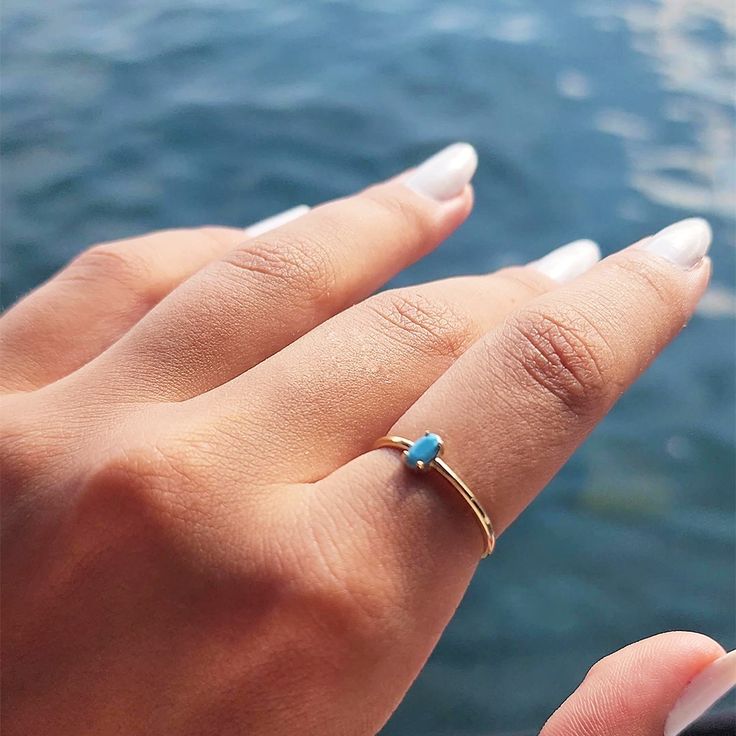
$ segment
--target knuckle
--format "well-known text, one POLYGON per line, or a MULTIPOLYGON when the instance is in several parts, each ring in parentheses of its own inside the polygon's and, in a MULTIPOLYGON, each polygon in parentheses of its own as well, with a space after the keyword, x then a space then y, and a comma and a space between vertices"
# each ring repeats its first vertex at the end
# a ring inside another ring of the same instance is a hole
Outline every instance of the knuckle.
POLYGON ((511 334, 507 344, 514 362, 534 384, 555 397, 576 415, 587 415, 598 410, 609 395, 614 363, 612 350, 599 330, 589 319, 576 310, 570 309, 554 316, 533 309, 507 324, 511 334))
POLYGON ((104 285, 105 290, 115 286, 126 292, 134 294, 139 300, 150 306, 159 301, 161 295, 155 287, 155 281, 145 260, 132 249, 123 248, 110 242, 94 246, 84 251, 72 261, 62 274, 64 277, 98 285, 104 285))
POLYGON ((153 528, 172 530, 183 526, 190 530, 200 524, 200 509, 190 501, 194 496, 192 485, 193 479, 185 467, 178 464, 174 454, 161 449, 156 443, 146 445, 121 447, 109 455, 101 457, 90 469, 83 484, 82 500, 85 508, 97 514, 115 513, 153 528))
POLYGON ((334 507, 327 509, 321 502, 317 513, 307 513, 299 520, 302 527, 298 537, 301 541, 297 560, 290 566, 296 573, 295 578, 306 582, 313 598, 329 603, 330 634, 351 642, 352 649, 360 639, 366 645, 374 645, 377 638, 385 638, 391 631, 390 603, 399 597, 399 576, 387 572, 373 559, 366 559, 367 550, 360 545, 347 543, 342 532, 346 520, 344 516, 336 516, 334 507), (366 566, 372 570, 370 575, 365 575, 366 566))
POLYGON ((367 301, 366 305, 381 334, 429 357, 457 359, 473 341, 475 334, 472 321, 467 315, 461 314, 450 304, 430 298, 419 289, 401 289, 384 293, 367 301))
POLYGON ((356 571, 352 573, 345 573, 339 578, 317 577, 314 589, 320 592, 318 598, 329 603, 323 607, 328 613, 322 618, 330 618, 333 637, 348 645, 347 651, 353 651, 357 648, 375 646, 375 641, 382 636, 384 641, 395 637, 390 602, 398 596, 397 586, 382 581, 374 575, 368 580, 363 572, 356 571))
POLYGON ((289 289, 292 296, 295 292, 301 294, 303 299, 310 303, 320 303, 329 299, 334 295, 338 284, 338 269, 327 248, 307 234, 286 237, 270 236, 266 238, 254 238, 229 252, 223 260, 227 267, 235 269, 237 279, 241 280, 244 273, 272 285, 274 291, 282 291, 285 287, 289 289))
MULTIPOLYGON (((202 485, 162 449, 139 442, 122 447, 96 460, 81 480, 72 502, 71 527, 69 531, 79 542, 75 551, 84 573, 97 574, 121 565, 121 569, 134 570, 137 578, 159 584, 167 571, 186 568, 189 574, 211 586, 215 581, 225 593, 231 577, 242 573, 242 559, 232 555, 231 528, 224 525, 217 506, 202 485)), ((239 517, 233 527, 243 520, 239 517)))
POLYGON ((328 602, 336 632, 340 632, 342 637, 354 638, 356 635, 370 637, 370 632, 384 629, 384 619, 385 601, 392 599, 384 597, 374 577, 368 580, 364 574, 348 571, 342 559, 335 555, 329 560, 329 553, 321 553, 319 560, 313 560, 318 567, 311 573, 309 587, 313 592, 318 592, 315 598, 328 602))

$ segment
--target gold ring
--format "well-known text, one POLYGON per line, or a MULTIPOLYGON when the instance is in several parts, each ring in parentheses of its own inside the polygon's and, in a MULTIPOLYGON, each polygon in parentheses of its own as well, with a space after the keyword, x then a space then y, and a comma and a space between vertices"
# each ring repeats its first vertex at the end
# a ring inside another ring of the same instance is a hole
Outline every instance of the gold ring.
POLYGON ((490 518, 477 498, 464 482, 440 456, 444 448, 443 439, 437 434, 427 431, 424 435, 414 442, 399 436, 384 436, 379 438, 374 445, 374 449, 387 448, 402 449, 405 464, 413 471, 426 472, 433 469, 453 486, 470 507, 480 525, 484 539, 484 548, 481 559, 491 554, 495 545, 495 535, 490 518))

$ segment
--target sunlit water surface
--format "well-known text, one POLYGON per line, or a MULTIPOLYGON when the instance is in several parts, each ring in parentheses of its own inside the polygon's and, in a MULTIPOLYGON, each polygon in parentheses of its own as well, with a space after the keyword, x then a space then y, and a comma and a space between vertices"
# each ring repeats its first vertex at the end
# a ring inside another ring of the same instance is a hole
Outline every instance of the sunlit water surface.
POLYGON ((734 647, 734 244, 734 5, 720 0, 649 2, 638 0, 529 1, 375 0, 328 2, 297 0, 150 0, 143 2, 5 0, 3 14, 2 284, 6 303, 35 284, 87 244, 168 226, 213 223, 241 225, 301 202, 316 203, 391 174, 456 138, 472 141, 480 151, 476 211, 451 242, 395 280, 406 283, 527 261, 570 239, 592 236, 608 253, 676 219, 699 213, 709 218, 715 230, 713 287, 686 331, 624 399, 523 518, 503 537, 493 561, 485 563, 428 665, 384 732, 388 734, 486 734, 536 728, 599 657, 636 639, 667 629, 696 629, 734 647))

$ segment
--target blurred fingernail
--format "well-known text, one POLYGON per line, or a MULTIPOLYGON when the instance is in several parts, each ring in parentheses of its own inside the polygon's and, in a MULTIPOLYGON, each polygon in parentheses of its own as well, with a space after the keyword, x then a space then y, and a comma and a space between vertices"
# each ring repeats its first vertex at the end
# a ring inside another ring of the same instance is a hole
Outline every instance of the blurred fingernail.
POLYGON ((601 256, 599 247, 594 241, 586 239, 580 239, 559 247, 543 257, 529 264, 530 267, 544 274, 559 283, 566 283, 574 279, 587 271, 600 260, 601 256))
POLYGON ((451 199, 460 194, 471 180, 477 168, 478 160, 477 154, 473 146, 467 143, 455 143, 437 153, 425 161, 414 170, 404 182, 406 186, 418 193, 438 201, 445 201, 451 199))
POLYGON ((641 249, 653 253, 673 263, 686 269, 694 268, 702 261, 710 246, 712 239, 712 232, 709 224, 704 218, 690 218, 678 222, 663 229, 642 244, 641 249))
POLYGON ((246 234, 251 237, 257 236, 281 226, 296 219, 309 211, 310 207, 306 205, 299 205, 260 221, 246 228, 246 234))
POLYGON ((695 676, 683 691, 669 714, 665 724, 664 736, 676 736, 699 718, 730 690, 736 686, 736 649, 716 660, 695 676))

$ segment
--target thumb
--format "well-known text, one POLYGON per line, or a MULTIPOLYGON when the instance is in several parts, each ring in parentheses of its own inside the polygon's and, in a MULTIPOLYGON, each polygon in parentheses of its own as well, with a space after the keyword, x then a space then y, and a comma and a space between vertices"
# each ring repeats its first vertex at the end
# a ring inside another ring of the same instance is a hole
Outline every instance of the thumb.
POLYGON ((545 724, 540 736, 677 736, 736 684, 736 652, 724 656, 724 649, 711 639, 699 634, 684 632, 671 632, 656 636, 628 646, 596 663, 578 688, 560 707, 545 724))

